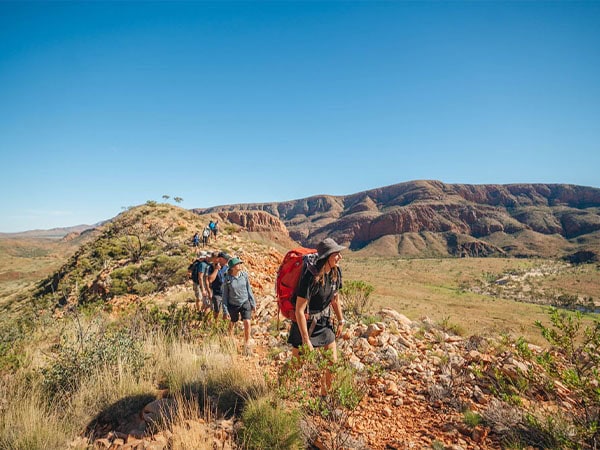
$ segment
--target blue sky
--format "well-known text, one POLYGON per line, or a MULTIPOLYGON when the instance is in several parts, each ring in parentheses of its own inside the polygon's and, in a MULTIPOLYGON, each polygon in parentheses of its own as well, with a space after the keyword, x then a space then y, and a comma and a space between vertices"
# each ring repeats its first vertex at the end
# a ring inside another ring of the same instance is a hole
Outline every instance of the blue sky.
POLYGON ((6 2, 0 2, 0 232, 10 232, 94 223, 116 216, 125 207, 160 199, 164 195, 183 197, 182 207, 192 208, 234 203, 282 201, 322 194, 343 195, 415 179, 435 179, 450 183, 567 183, 600 187, 600 2, 444 2, 440 1, 410 2, 6 2))

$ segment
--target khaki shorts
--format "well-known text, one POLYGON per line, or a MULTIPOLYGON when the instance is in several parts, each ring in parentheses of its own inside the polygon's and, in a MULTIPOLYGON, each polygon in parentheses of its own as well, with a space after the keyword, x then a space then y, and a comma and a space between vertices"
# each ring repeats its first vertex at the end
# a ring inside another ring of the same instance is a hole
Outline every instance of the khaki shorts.
POLYGON ((197 301, 201 300, 202 296, 201 288, 199 283, 194 282, 193 285, 193 289, 195 297, 197 301))

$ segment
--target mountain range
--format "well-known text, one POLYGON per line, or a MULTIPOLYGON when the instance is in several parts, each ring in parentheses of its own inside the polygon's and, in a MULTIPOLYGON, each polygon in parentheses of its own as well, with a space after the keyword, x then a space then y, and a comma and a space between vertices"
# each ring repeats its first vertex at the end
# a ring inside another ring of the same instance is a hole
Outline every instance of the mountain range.
POLYGON ((192 210, 199 214, 217 214, 225 220, 244 226, 253 223, 262 224, 262 231, 287 229, 291 238, 307 246, 313 246, 324 237, 330 237, 354 250, 370 255, 420 257, 469 256, 559 257, 577 261, 597 260, 600 254, 600 189, 568 184, 516 184, 496 185, 447 184, 440 181, 420 180, 401 183, 343 196, 319 195, 293 201, 226 205, 192 210))
MULTIPOLYGON (((496 256, 564 258, 573 262, 596 261, 600 259, 600 188, 566 184, 449 184, 433 180, 418 180, 405 182, 342 196, 322 195, 281 202, 234 204, 192 209, 195 214, 210 214, 251 231, 289 238, 308 247, 314 247, 322 238, 331 237, 358 253, 367 256, 436 257, 455 256, 496 256)), ((41 238, 59 239, 74 233, 78 234, 97 227, 101 224, 28 231, 20 233, 0 233, 0 237, 41 238)))

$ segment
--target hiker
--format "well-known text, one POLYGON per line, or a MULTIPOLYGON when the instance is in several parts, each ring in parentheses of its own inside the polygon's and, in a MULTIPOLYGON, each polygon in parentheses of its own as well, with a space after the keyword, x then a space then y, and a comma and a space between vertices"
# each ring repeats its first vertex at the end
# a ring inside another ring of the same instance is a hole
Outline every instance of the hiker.
POLYGON ((211 306, 208 300, 208 291, 206 287, 204 274, 208 266, 206 259, 209 253, 205 252, 200 252, 195 260, 188 268, 188 274, 193 283, 193 288, 195 300, 196 311, 204 311, 211 306), (202 309, 200 304, 202 301, 202 309))
POLYGON ((215 222, 212 220, 210 220, 208 225, 209 231, 210 229, 210 233, 209 238, 212 235, 214 227, 215 227, 215 222))
POLYGON ((218 228, 218 220, 214 221, 212 221, 210 222, 214 225, 211 228, 212 233, 215 241, 217 240, 218 228))
POLYGON ((199 245, 200 240, 198 232, 196 232, 193 236, 192 240, 192 244, 194 247, 198 247, 199 245))
POLYGON ((207 270, 207 275, 206 279, 210 285, 211 293, 212 307, 215 319, 217 319, 222 306, 222 288, 225 275, 228 269, 228 263, 230 256, 224 252, 212 253, 211 264, 207 270))
MULTIPOLYGON (((337 350, 335 338, 341 335, 345 321, 343 317, 338 291, 342 286, 342 274, 338 264, 342 257, 340 253, 345 247, 338 245, 332 238, 326 238, 317 245, 317 251, 316 272, 306 270, 302 275, 298 285, 296 303, 296 321, 292 323, 287 342, 293 346, 292 354, 297 360, 302 346, 311 352, 315 348, 322 348, 326 350, 331 350, 333 362, 337 362, 337 350), (337 330, 334 331, 329 309, 333 309, 337 322, 337 330), (308 319, 304 314, 308 312, 308 319)), ((324 374, 324 383, 321 387, 321 392, 323 396, 331 385, 331 373, 327 368, 324 374)))
POLYGON ((208 243, 209 238, 211 234, 211 231, 209 227, 207 226, 206 226, 203 231, 202 234, 202 247, 205 248, 208 243))
POLYGON ((230 317, 229 332, 233 336, 233 330, 241 315, 244 332, 244 353, 247 355, 251 353, 250 343, 251 329, 251 322, 252 313, 256 308, 256 303, 249 280, 247 272, 241 270, 241 265, 243 262, 239 257, 233 257, 228 262, 228 271, 224 278, 223 291, 223 314, 224 318, 230 317))
MULTIPOLYGON (((208 270, 209 264, 208 259, 209 253, 205 251, 200 252, 201 257, 198 269, 198 278, 201 292, 202 296, 202 306, 200 310, 203 314, 204 313, 211 308, 211 299, 208 285, 206 282, 206 271, 208 270)), ((199 303, 197 300, 196 305, 197 311, 199 308, 199 303)))

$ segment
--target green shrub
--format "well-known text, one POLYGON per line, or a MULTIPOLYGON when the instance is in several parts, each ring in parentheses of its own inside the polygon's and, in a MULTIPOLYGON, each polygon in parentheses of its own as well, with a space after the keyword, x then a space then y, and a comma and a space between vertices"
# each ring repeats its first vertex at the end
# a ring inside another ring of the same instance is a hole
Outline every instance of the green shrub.
POLYGON ((464 423, 470 427, 474 428, 481 424, 482 422, 482 418, 478 413, 468 410, 463 412, 463 419, 464 423))
POLYGON ((579 312, 569 313, 551 307, 549 313, 552 326, 548 327, 537 321, 536 325, 540 330, 543 336, 554 348, 552 354, 548 351, 538 359, 552 379, 559 379, 573 394, 572 398, 575 402, 575 407, 570 409, 572 424, 575 430, 575 434, 572 438, 576 448, 588 446, 596 449, 600 444, 600 320, 595 320, 593 326, 587 326, 582 330, 582 316, 579 312))
POLYGON ((344 307, 348 314, 356 318, 362 317, 372 306, 372 300, 371 295, 374 290, 374 286, 362 281, 349 280, 345 282, 340 292, 343 299, 344 307))
POLYGON ((157 291, 157 287, 156 284, 150 281, 144 281, 146 282, 138 283, 134 284, 132 290, 137 294, 141 296, 147 295, 157 291))
POLYGON ((184 283, 187 279, 187 261, 182 257, 176 256, 159 255, 149 258, 138 264, 133 264, 114 270, 111 274, 111 279, 110 292, 112 296, 118 295, 129 294, 147 295, 154 292, 162 291, 171 286, 184 283))
POLYGON ((363 386, 357 383, 356 374, 354 370, 349 367, 344 365, 340 365, 335 372, 335 375, 332 386, 332 394, 334 397, 335 402, 344 408, 351 410, 357 407, 366 392, 363 386))
POLYGON ((32 327, 26 320, 20 319, 11 320, 4 318, 0 323, 0 371, 14 371, 22 365, 26 357, 23 348, 25 340, 31 331, 32 327))
POLYGON ((144 309, 140 310, 145 322, 149 327, 158 329, 163 333, 170 338, 175 338, 192 339, 195 335, 194 331, 198 317, 192 307, 186 306, 178 308, 176 303, 171 303, 167 308, 167 310, 163 310, 156 306, 154 306, 149 309, 144 309))
POLYGON ((450 322, 450 317, 446 315, 438 324, 441 330, 447 333, 449 332, 455 335, 460 336, 465 335, 465 330, 461 325, 456 323, 450 322))
POLYGON ((90 376, 101 368, 112 367, 116 368, 121 364, 125 365, 135 372, 142 368, 145 362, 145 358, 140 345, 125 329, 113 331, 103 330, 85 331, 80 328, 73 338, 63 334, 60 342, 54 350, 54 360, 47 366, 42 368, 43 384, 48 395, 52 398, 59 397, 67 397, 78 389, 82 379, 90 376))
POLYGON ((303 448, 299 426, 299 412, 295 410, 286 410, 277 402, 266 397, 250 400, 246 405, 242 414, 243 425, 238 435, 238 441, 243 448, 260 450, 265 449, 298 449, 303 448))

